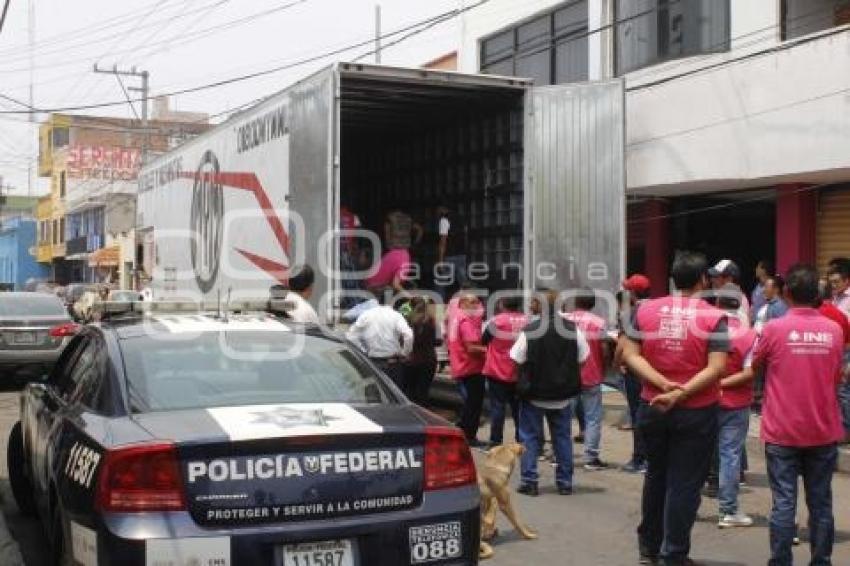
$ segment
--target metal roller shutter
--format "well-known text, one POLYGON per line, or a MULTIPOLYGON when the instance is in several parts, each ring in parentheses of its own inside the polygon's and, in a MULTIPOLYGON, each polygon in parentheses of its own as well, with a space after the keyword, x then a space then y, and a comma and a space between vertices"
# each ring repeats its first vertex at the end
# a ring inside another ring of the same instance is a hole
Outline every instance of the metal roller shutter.
POLYGON ((818 268, 823 274, 830 259, 840 256, 845 257, 850 257, 850 186, 839 189, 830 190, 821 192, 819 198, 816 247, 818 268))

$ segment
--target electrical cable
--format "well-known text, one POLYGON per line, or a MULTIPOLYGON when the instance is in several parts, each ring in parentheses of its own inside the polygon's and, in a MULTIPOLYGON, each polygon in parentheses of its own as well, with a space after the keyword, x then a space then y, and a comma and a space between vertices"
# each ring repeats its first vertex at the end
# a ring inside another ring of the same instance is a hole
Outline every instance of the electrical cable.
MULTIPOLYGON (((210 83, 159 94, 158 96, 174 96, 202 91, 273 74, 323 59, 373 43, 374 39, 365 41, 268 69, 212 82, 210 83)), ((428 25, 436 20, 448 21, 447 15, 454 17, 484 4, 491 0, 481 0, 475 4, 462 8, 452 10, 399 29, 381 36, 382 39, 396 36, 428 25)), ((126 104, 127 100, 51 108, 29 109, 25 111, 0 111, 0 114, 27 114, 35 112, 52 113, 111 107, 126 104)), ((407 39, 430 28, 427 27, 405 36, 407 39)), ((361 56, 373 54, 376 50, 372 49, 361 56)), ((307 0, 296 0, 300 3, 307 0)), ((133 99, 137 102, 142 99, 133 99)))

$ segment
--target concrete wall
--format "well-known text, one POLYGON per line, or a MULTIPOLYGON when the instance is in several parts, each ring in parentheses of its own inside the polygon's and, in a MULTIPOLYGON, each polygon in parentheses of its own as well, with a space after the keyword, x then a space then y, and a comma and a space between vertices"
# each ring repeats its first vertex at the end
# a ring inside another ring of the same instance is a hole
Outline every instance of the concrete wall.
MULTIPOLYGON (((702 58, 702 66, 752 54, 751 58, 629 92, 627 96, 627 154, 628 192, 636 194, 685 194, 793 182, 838 182, 850 179, 850 82, 850 30, 795 44, 791 48, 764 54, 755 54, 766 47, 762 43, 717 56, 702 58)), ((683 65, 674 72, 669 66, 628 76, 627 88, 633 89, 690 69, 683 65)))

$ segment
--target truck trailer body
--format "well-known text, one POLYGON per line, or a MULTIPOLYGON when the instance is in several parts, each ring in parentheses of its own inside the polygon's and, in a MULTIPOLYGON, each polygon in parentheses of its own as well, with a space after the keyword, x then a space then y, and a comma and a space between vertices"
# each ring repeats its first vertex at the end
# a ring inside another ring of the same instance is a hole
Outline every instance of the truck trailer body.
POLYGON ((364 225, 380 233, 384 214, 391 209, 407 210, 425 227, 426 239, 413 253, 427 283, 436 251, 437 207, 448 206, 463 222, 469 279, 488 290, 586 287, 614 292, 622 279, 624 264, 624 93, 622 80, 540 87, 524 79, 336 62, 145 165, 139 179, 138 232, 146 239, 144 263, 150 268, 156 298, 229 298, 265 296, 272 284, 286 283, 291 265, 308 263, 317 273, 313 299, 323 319, 332 320, 340 301, 341 282, 339 217, 341 203, 359 215, 364 225))

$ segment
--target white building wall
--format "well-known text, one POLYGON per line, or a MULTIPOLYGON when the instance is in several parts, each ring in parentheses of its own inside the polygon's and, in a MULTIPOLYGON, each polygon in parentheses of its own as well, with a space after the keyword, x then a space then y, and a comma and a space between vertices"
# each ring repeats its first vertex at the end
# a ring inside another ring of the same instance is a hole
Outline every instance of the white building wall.
MULTIPOLYGON (((627 89, 627 191, 634 194, 671 195, 756 187, 783 182, 837 182, 850 180, 850 48, 850 30, 835 36, 834 30, 806 37, 791 48, 763 54, 758 53, 781 45, 781 0, 731 0, 730 31, 732 51, 675 60, 632 72, 625 77, 627 89)), ((480 39, 562 3, 562 0, 493 0, 465 14, 460 21, 459 71, 478 72, 480 39)), ((589 73, 592 81, 613 76, 613 32, 592 33, 613 21, 613 0, 589 0, 589 73)))

